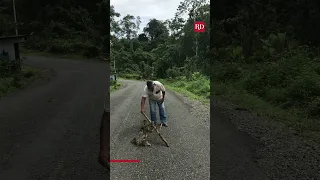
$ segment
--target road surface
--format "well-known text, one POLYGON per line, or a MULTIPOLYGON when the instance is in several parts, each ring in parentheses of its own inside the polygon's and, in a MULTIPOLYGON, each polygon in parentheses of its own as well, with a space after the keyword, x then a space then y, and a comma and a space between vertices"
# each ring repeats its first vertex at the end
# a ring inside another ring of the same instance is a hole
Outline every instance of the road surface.
POLYGON ((107 77, 106 64, 80 61, 41 58, 35 57, 28 57, 25 63, 33 66, 53 69, 56 74, 51 81, 38 86, 29 88, 13 94, 0 100, 0 180, 7 180, 107 180, 107 174, 103 168, 97 163, 97 157, 99 150, 99 125, 102 113, 104 100, 107 86, 105 82, 107 77))
MULTIPOLYGON (((151 147, 137 147, 130 143, 133 138, 137 136, 143 116, 140 113, 140 104, 142 89, 146 83, 140 81, 124 80, 122 82, 126 87, 115 92, 111 93, 111 159, 140 159, 141 163, 115 163, 111 164, 111 173, 110 175, 112 180, 184 180, 204 180, 208 179, 217 180, 264 180, 268 179, 253 160, 254 148, 254 141, 247 135, 238 131, 235 127, 230 124, 227 117, 225 117, 216 109, 214 104, 211 104, 211 121, 208 113, 201 105, 191 104, 170 91, 166 92, 166 100, 165 102, 169 127, 163 127, 161 131, 171 146, 168 149, 155 132, 150 139, 151 147), (210 134, 211 136, 211 148, 210 145, 210 134), (210 161, 210 152, 211 154, 211 164, 210 161)), ((148 105, 145 109, 149 116, 148 105)))
MULTIPOLYGON (((159 179, 163 180, 200 179, 209 179, 210 171, 210 129, 209 114, 205 114, 201 117, 195 117, 191 115, 191 107, 169 91, 166 94, 166 99, 165 104, 167 112, 167 119, 169 127, 163 127, 161 130, 164 136, 167 140, 170 146, 168 149, 155 132, 153 133, 149 141, 152 144, 151 147, 136 147, 130 142, 134 137, 138 136, 138 132, 144 118, 140 112, 140 104, 142 92, 145 83, 140 81, 132 81, 126 80, 121 82, 128 85, 126 87, 111 94, 111 159, 139 159, 141 163, 113 163, 111 166, 111 180, 127 180, 131 179, 138 180, 150 179, 155 180, 159 179)), ((149 105, 146 105, 146 112, 148 112, 149 105)))
MULTIPOLYGON (((55 75, 50 81, 10 95, 0 100, 0 180, 105 180, 109 176, 97 162, 97 155, 99 148, 99 125, 107 86, 105 82, 107 65, 101 63, 32 57, 28 57, 25 63, 37 67, 54 69, 55 75)), ((167 148, 155 133, 150 137, 151 147, 137 147, 129 142, 137 135, 143 118, 140 112, 140 103, 141 93, 144 83, 140 81, 131 81, 125 80, 126 87, 111 93, 111 159, 140 159, 141 163, 112 163, 111 168, 111 180, 124 180, 128 179, 139 180, 147 179, 158 180, 202 180, 209 179, 211 169, 211 180, 262 180, 267 179, 257 166, 252 157, 253 151, 251 138, 240 132, 228 123, 228 118, 220 115, 219 111, 211 103, 211 123, 208 111, 188 103, 171 92, 167 92, 166 104, 169 127, 161 129, 163 134, 171 146, 167 148)), ((145 110, 148 112, 148 105, 145 110)))

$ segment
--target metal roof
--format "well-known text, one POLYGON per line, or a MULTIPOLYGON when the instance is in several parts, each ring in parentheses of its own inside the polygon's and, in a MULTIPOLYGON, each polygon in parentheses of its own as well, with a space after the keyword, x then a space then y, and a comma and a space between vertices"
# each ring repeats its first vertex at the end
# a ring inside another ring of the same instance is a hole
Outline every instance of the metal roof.
POLYGON ((8 36, 0 37, 0 40, 5 40, 10 39, 21 38, 29 36, 27 35, 19 35, 17 36, 8 36))

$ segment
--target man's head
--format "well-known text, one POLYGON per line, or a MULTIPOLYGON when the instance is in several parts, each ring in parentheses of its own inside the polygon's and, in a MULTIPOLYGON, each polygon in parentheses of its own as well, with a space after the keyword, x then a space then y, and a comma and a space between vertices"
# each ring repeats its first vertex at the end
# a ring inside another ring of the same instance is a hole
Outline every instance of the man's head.
POLYGON ((153 81, 147 81, 147 83, 146 83, 149 90, 152 91, 154 90, 154 85, 153 81))

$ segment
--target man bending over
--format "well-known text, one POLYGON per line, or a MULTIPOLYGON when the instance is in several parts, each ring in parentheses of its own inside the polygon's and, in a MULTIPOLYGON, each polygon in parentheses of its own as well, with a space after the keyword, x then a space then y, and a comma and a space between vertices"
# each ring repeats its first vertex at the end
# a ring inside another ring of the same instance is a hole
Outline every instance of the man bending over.
POLYGON ((159 110, 161 124, 166 127, 168 127, 168 125, 166 121, 166 115, 164 103, 165 93, 165 87, 158 81, 147 81, 146 85, 144 88, 142 97, 141 102, 141 112, 143 113, 145 112, 144 108, 146 99, 147 97, 149 101, 150 110, 151 120, 156 126, 157 122, 156 111, 156 106, 158 106, 159 110))

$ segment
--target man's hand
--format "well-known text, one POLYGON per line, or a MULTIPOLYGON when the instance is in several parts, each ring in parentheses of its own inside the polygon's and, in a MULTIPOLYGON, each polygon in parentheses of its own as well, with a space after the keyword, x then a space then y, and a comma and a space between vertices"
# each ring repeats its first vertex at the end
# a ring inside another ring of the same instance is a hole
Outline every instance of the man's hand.
POLYGON ((102 153, 101 152, 98 158, 98 160, 101 165, 109 170, 110 170, 110 160, 109 156, 107 156, 102 153))
POLYGON ((146 97, 142 97, 141 102, 141 113, 145 113, 144 107, 145 105, 146 97))
POLYGON ((164 102, 164 97, 160 100, 161 104, 164 102))
POLYGON ((164 101, 165 95, 166 94, 164 90, 162 93, 163 93, 163 96, 161 100, 161 105, 164 101))
POLYGON ((100 151, 98 159, 100 164, 109 170, 110 168, 110 162, 109 164, 110 156, 109 150, 110 140, 110 131, 109 133, 110 127, 110 112, 106 111, 104 111, 101 119, 100 132, 100 151))
POLYGON ((145 110, 143 109, 141 109, 141 113, 144 114, 145 112, 145 110))

